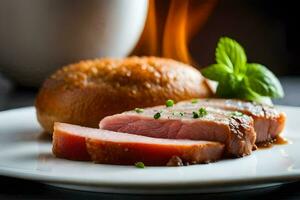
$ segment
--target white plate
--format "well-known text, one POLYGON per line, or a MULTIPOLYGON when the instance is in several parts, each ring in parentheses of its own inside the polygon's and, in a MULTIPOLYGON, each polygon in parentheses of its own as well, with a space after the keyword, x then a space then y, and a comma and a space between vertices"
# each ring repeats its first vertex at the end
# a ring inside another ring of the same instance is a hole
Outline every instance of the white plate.
POLYGON ((24 108, 0 112, 0 175, 35 180, 49 184, 63 187, 84 190, 125 193, 177 193, 214 192, 240 190, 268 186, 290 181, 300 180, 300 108, 294 107, 278 107, 282 110, 286 112, 288 119, 286 128, 283 134, 289 141, 289 144, 283 145, 278 145, 273 148, 255 151, 252 155, 243 158, 235 159, 225 160, 210 164, 181 167, 147 167, 143 169, 136 168, 133 166, 119 166, 95 164, 88 162, 84 162, 70 161, 53 157, 51 150, 51 143, 49 138, 42 134, 42 130, 36 120, 34 107, 24 108))

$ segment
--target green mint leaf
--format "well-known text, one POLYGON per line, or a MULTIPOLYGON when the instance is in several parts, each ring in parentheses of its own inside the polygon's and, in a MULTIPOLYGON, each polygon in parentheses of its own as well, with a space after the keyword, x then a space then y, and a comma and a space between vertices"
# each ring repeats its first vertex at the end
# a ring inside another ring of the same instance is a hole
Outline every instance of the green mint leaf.
POLYGON ((244 99, 250 101, 256 102, 261 104, 265 104, 268 105, 273 106, 273 104, 271 98, 266 96, 262 96, 257 93, 256 93, 249 88, 243 88, 241 92, 242 95, 237 98, 244 99))
POLYGON ((217 45, 215 56, 216 56, 216 63, 225 65, 231 69, 237 74, 241 74, 245 73, 246 69, 247 58, 245 52, 243 48, 239 43, 234 40, 227 37, 221 37, 217 45))
POLYGON ((246 74, 247 78, 245 79, 247 83, 251 90, 258 94, 262 96, 266 96, 274 98, 281 98, 285 95, 284 94, 282 87, 279 81, 273 73, 264 66, 259 64, 253 63, 249 63, 251 64, 247 64, 247 70, 246 74))
POLYGON ((216 93, 216 96, 224 98, 236 98, 270 104, 270 97, 275 98, 279 98, 285 96, 280 82, 272 72, 262 65, 258 64, 251 64, 247 63, 247 58, 243 47, 234 40, 226 37, 224 37, 219 40, 216 50, 216 63, 202 70, 203 76, 207 78, 218 82, 216 93))
POLYGON ((227 66, 223 64, 214 64, 205 68, 201 71, 202 75, 207 78, 216 81, 221 81, 225 79, 228 75, 229 74, 233 72, 233 70, 227 66))
POLYGON ((254 101, 258 103, 267 105, 271 106, 275 106, 274 105, 270 97, 261 96, 257 96, 257 98, 252 101, 254 101))
POLYGON ((233 74, 228 74, 224 80, 219 82, 217 88, 216 92, 217 96, 224 98, 234 98, 238 96, 240 92, 241 84, 241 82, 243 81, 239 80, 238 76, 237 76, 233 74))

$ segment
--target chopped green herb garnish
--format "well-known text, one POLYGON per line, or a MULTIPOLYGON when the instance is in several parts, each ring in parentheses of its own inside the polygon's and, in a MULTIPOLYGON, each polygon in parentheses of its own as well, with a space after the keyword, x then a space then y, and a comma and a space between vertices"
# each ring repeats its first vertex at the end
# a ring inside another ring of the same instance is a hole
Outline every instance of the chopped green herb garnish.
POLYGON ((171 114, 174 115, 184 116, 184 113, 183 112, 179 112, 175 111, 171 114))
POLYGON ((281 84, 275 75, 266 67, 260 64, 247 62, 247 58, 243 47, 236 41, 227 37, 221 37, 218 43, 215 54, 216 59, 216 63, 207 67, 200 72, 207 78, 218 82, 216 93, 217 97, 228 98, 237 98, 264 103, 268 102, 272 98, 282 98, 284 94, 281 84))
POLYGON ((197 103, 198 101, 198 99, 192 99, 191 102, 193 104, 197 103))
POLYGON ((154 114, 153 118, 154 116, 154 119, 159 119, 161 117, 161 113, 160 112, 156 112, 158 113, 154 114))
POLYGON ((143 162, 136 162, 135 165, 135 167, 140 168, 145 168, 145 166, 143 162))
POLYGON ((140 108, 136 108, 133 110, 137 113, 141 113, 145 110, 144 109, 140 108))
POLYGON ((243 116, 243 113, 242 113, 238 111, 235 111, 231 113, 231 116, 243 116))
POLYGON ((167 100, 165 104, 166 104, 167 107, 172 107, 174 105, 174 101, 170 99, 168 100, 167 100))
POLYGON ((199 118, 199 114, 200 113, 196 112, 191 113, 193 114, 193 118, 199 118))
POLYGON ((207 115, 207 110, 204 108, 202 106, 199 110, 199 116, 201 117, 205 117, 203 116, 207 115))
POLYGON ((198 111, 198 112, 193 111, 193 112, 192 115, 193 113, 193 118, 196 118, 203 117, 208 114, 207 110, 203 107, 201 107, 198 111))

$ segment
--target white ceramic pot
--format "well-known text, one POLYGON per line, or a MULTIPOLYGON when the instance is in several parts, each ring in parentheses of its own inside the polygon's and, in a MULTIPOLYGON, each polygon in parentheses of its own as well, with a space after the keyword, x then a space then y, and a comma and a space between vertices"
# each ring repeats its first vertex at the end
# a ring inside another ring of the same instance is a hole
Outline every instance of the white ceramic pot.
POLYGON ((61 66, 69 63, 76 62, 82 59, 88 59, 100 57, 120 57, 127 56, 135 46, 143 29, 147 13, 148 4, 148 0, 90 0, 86 1, 82 0, 0 0, 0 70, 8 75, 21 84, 28 86, 38 86, 43 80, 47 76, 61 66))

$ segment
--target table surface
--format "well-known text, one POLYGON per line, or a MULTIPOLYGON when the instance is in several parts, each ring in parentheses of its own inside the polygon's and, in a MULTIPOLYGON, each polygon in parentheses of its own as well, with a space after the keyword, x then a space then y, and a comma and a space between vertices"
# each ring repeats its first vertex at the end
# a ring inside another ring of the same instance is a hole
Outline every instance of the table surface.
MULTIPOLYGON (((275 187, 256 190, 237 192, 233 192, 213 194, 201 194, 179 195, 132 195, 110 194, 100 193, 84 192, 62 189, 53 187, 36 182, 0 176, 0 199, 111 199, 109 200, 130 199, 134 200, 141 199, 145 200, 160 199, 191 199, 189 200, 198 199, 215 199, 262 199, 300 199, 300 181, 283 185, 279 187, 275 187)), ((37 90, 13 86, 8 80, 3 78, 0 73, 0 111, 15 108, 26 106, 32 106, 37 90)), ((285 98, 275 101, 276 104, 295 106, 300 106, 300 77, 282 77, 281 80, 283 86, 286 93, 285 98)))

